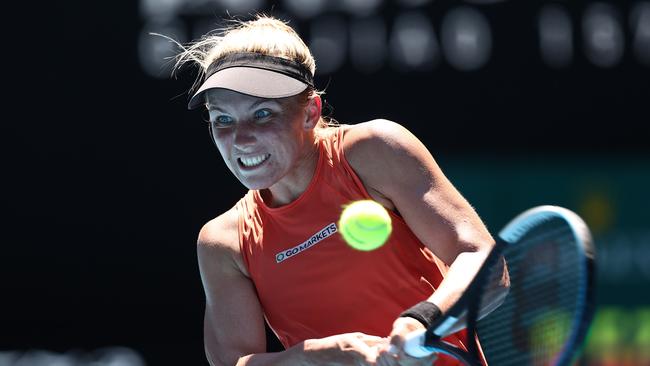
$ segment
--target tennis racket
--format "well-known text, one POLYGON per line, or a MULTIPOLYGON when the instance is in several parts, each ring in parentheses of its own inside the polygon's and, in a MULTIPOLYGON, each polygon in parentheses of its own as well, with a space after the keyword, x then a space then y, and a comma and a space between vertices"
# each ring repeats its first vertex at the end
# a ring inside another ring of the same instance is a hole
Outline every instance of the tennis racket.
POLYGON ((437 321, 429 329, 409 334, 405 339, 404 352, 414 357, 425 357, 435 353, 450 355, 470 366, 481 365, 479 348, 473 335, 478 334, 482 350, 489 365, 570 365, 579 352, 594 312, 594 248, 588 227, 578 215, 567 209, 555 206, 540 206, 527 210, 516 217, 501 230, 496 240, 496 245, 461 298, 437 321), (478 319, 479 310, 492 301, 486 297, 490 287, 504 279, 504 258, 509 278, 509 289, 502 303, 494 310, 478 319), (441 339, 459 329, 459 323, 466 327, 468 339, 462 341, 467 347, 467 352, 441 339))

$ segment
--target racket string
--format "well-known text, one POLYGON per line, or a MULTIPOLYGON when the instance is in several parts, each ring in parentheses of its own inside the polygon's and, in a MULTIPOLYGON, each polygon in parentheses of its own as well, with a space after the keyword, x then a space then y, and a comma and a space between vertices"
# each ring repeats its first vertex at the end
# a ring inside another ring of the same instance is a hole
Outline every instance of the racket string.
MULTIPOLYGON (((576 291, 582 279, 577 268, 580 256, 570 251, 577 251, 576 239, 570 227, 565 223, 548 222, 533 229, 517 244, 507 248, 504 252, 510 279, 510 292, 502 305, 476 325, 483 349, 490 364, 497 365, 544 365, 553 364, 553 359, 570 335, 570 320, 579 307, 576 291)), ((492 275, 492 281, 498 281, 502 271, 495 271, 492 275)))

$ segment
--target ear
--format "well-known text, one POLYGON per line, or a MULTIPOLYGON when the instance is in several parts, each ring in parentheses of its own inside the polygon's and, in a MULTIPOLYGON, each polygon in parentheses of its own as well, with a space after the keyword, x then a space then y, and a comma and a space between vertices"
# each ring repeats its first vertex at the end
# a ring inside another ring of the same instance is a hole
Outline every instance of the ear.
POLYGON ((307 105, 305 109, 305 117, 304 126, 305 130, 310 130, 314 129, 317 125, 320 119, 322 110, 322 101, 319 95, 315 94, 309 98, 307 105))

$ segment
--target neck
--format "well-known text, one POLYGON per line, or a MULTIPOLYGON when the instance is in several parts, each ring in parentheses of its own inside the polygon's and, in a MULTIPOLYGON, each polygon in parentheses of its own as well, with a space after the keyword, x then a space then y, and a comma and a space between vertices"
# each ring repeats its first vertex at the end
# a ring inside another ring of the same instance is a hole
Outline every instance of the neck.
POLYGON ((319 154, 318 139, 312 139, 313 143, 306 146, 303 154, 294 167, 283 179, 267 189, 260 190, 260 194, 265 203, 270 207, 280 207, 288 204, 296 200, 306 191, 314 176, 318 162, 319 154))

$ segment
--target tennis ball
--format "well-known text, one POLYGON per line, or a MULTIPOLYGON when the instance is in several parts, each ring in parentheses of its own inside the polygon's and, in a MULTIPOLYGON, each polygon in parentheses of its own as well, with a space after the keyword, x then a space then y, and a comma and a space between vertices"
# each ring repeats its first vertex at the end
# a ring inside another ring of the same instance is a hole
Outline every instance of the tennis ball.
POLYGON ((360 200, 351 203, 344 208, 339 221, 339 227, 341 234, 348 245, 355 249, 365 251, 370 251, 378 248, 384 244, 390 235, 392 230, 391 219, 385 208, 380 204, 371 200, 360 200))

